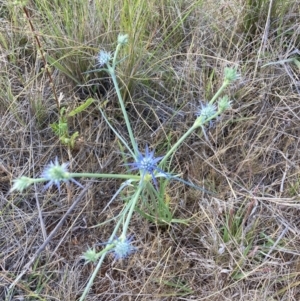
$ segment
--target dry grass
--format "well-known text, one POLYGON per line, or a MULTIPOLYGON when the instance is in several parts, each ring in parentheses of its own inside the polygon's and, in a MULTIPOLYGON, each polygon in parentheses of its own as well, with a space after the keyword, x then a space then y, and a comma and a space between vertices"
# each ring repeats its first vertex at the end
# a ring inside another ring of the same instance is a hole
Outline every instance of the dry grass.
MULTIPOLYGON (((169 186, 170 206, 176 218, 190 219, 189 225, 174 224, 164 227, 152 224, 136 213, 130 225, 138 251, 123 261, 114 261, 111 255, 107 257, 86 300, 271 300, 300 300, 300 277, 299 194, 300 183, 299 162, 299 68, 291 63, 263 65, 287 58, 300 44, 299 2, 295 1, 275 1, 269 27, 266 26, 269 1, 265 1, 255 27, 246 28, 245 18, 248 7, 243 1, 226 1, 220 6, 211 1, 171 1, 150 1, 151 7, 138 31, 138 20, 126 24, 125 19, 132 17, 129 6, 123 16, 120 3, 107 11, 107 23, 91 17, 92 9, 86 11, 91 21, 79 30, 76 26, 72 35, 67 30, 62 36, 49 35, 49 26, 35 2, 27 3, 35 25, 41 33, 43 46, 54 58, 61 58, 73 46, 72 53, 61 61, 81 83, 84 79, 97 88, 95 93, 85 87, 80 89, 67 74, 53 67, 52 74, 57 93, 64 93, 64 104, 73 109, 90 95, 103 103, 109 100, 103 107, 114 126, 125 134, 125 127, 112 85, 108 78, 83 78, 81 73, 94 65, 91 59, 103 38, 109 51, 117 31, 128 29, 139 42, 130 48, 128 60, 123 63, 119 76, 128 88, 127 106, 138 143, 154 146, 159 154, 164 154, 169 143, 175 141, 192 125, 199 102, 209 99, 220 87, 224 66, 236 66, 243 77, 227 91, 233 100, 233 108, 203 135, 196 132, 176 154, 172 168, 185 178, 217 194, 210 196, 177 183, 169 186)), ((8 6, 1 0, 0 39, 0 276, 0 299, 5 300, 7 289, 68 209, 82 189, 74 186, 64 187, 59 194, 55 188, 45 191, 38 185, 21 194, 9 192, 12 180, 22 175, 38 177, 47 163, 57 156, 64 162, 69 161, 73 172, 121 172, 123 163, 118 142, 95 106, 69 120, 70 131, 79 131, 80 137, 72 150, 60 144, 49 125, 57 120, 57 111, 47 76, 27 22, 20 8, 8 6)), ((83 185, 91 183, 85 195, 49 244, 16 286, 12 300, 54 300, 73 301, 79 298, 94 267, 90 264, 85 265, 80 257, 88 247, 107 240, 114 226, 113 221, 101 227, 93 227, 117 215, 122 207, 122 200, 117 200, 103 213, 103 209, 120 185, 119 181, 98 181, 80 180, 83 185)))

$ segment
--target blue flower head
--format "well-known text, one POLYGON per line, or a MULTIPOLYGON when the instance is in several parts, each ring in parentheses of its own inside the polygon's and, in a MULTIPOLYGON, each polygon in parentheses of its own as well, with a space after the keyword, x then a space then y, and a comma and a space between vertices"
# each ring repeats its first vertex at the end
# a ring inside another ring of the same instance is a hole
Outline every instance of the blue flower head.
POLYGON ((130 237, 128 238, 120 236, 122 237, 117 238, 112 242, 115 246, 112 250, 112 251, 114 254, 116 259, 119 259, 124 258, 128 256, 137 249, 135 247, 131 245, 132 237, 130 237))
POLYGON ((69 165, 69 163, 64 163, 60 165, 57 158, 56 156, 55 162, 50 162, 50 163, 45 169, 41 175, 42 178, 47 179, 45 180, 50 182, 46 185, 44 189, 46 189, 53 185, 53 184, 57 186, 60 191, 60 182, 64 182, 68 183, 70 181, 74 182, 76 184, 82 188, 83 188, 83 186, 71 177, 69 172, 68 172, 67 168, 69 165))
POLYGON ((201 108, 198 110, 197 115, 198 117, 202 117, 204 122, 208 119, 215 115, 217 111, 217 109, 215 105, 213 104, 207 103, 209 104, 201 104, 201 108))
POLYGON ((195 121, 194 126, 197 127, 203 127, 207 122, 209 120, 211 126, 213 122, 212 123, 212 118, 213 116, 216 117, 217 109, 215 105, 213 104, 207 103, 209 104, 201 104, 201 108, 199 109, 198 110, 196 114, 197 115, 197 119, 195 121))
POLYGON ((99 50, 101 51, 99 52, 97 58, 99 67, 101 67, 107 64, 111 59, 111 53, 103 50, 99 50))
POLYGON ((127 164, 131 166, 132 166, 131 170, 140 170, 141 174, 143 180, 146 175, 149 174, 151 175, 154 182, 157 188, 157 183, 156 178, 154 174, 155 171, 160 171, 158 172, 164 173, 157 165, 157 164, 163 157, 163 156, 155 158, 154 155, 154 151, 149 151, 148 145, 146 145, 145 155, 142 155, 139 151, 136 162, 127 164))

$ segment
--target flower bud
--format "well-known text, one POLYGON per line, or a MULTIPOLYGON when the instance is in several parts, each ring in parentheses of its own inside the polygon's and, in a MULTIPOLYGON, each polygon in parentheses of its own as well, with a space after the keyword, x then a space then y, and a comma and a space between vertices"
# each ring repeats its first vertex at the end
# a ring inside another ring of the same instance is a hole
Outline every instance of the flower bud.
POLYGON ((85 264, 92 262, 93 262, 93 263, 97 261, 99 256, 98 255, 95 249, 91 249, 89 248, 86 252, 85 251, 81 257, 82 258, 86 261, 85 264))
POLYGON ((118 44, 123 45, 127 44, 128 42, 128 34, 119 34, 118 37, 118 44))
POLYGON ((237 70, 233 68, 228 68, 226 67, 224 71, 224 80, 228 82, 229 83, 230 83, 238 79, 240 76, 237 72, 237 70))
POLYGON ((231 108, 231 101, 230 101, 228 96, 227 95, 219 99, 218 105, 218 109, 220 112, 221 113, 231 108))
POLYGON ((17 179, 13 181, 14 183, 10 191, 11 192, 15 190, 22 192, 25 189, 30 186, 33 182, 34 181, 30 178, 23 176, 22 177, 17 179))
POLYGON ((100 51, 97 57, 98 61, 98 65, 101 67, 105 65, 110 61, 111 57, 111 56, 110 52, 104 51, 105 50, 100 50, 100 51))

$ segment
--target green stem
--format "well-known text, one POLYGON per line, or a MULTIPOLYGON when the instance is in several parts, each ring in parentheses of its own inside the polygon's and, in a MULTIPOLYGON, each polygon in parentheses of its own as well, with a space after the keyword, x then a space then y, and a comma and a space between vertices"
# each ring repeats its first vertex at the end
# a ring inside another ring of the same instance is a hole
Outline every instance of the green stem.
POLYGON ((115 129, 111 124, 107 118, 106 117, 104 113, 99 106, 99 109, 103 117, 108 125, 112 130, 114 133, 123 144, 128 150, 131 154, 134 159, 135 155, 134 153, 130 148, 125 140, 115 129))
MULTIPOLYGON (((93 284, 95 278, 98 273, 100 268, 107 253, 110 250, 107 250, 107 252, 103 253, 98 262, 96 267, 95 267, 94 271, 89 280, 86 286, 82 295, 81 296, 79 301, 84 301, 90 289, 93 284)), ((117 224, 116 225, 114 230, 109 240, 110 242, 115 237, 118 230, 121 224, 122 219, 120 218, 117 224)), ((126 211, 125 212, 126 214, 126 211)))
POLYGON ((224 80, 224 81, 222 85, 210 101, 209 104, 213 104, 220 95, 222 92, 230 83, 228 80, 224 80))
POLYGON ((118 54, 118 53, 122 45, 120 44, 118 44, 115 51, 112 64, 112 69, 115 70, 117 61, 116 62, 118 54))
POLYGON ((108 65, 108 70, 112 78, 116 91, 121 109, 124 117, 128 132, 130 137, 131 143, 133 147, 135 155, 137 156, 138 152, 137 146, 133 133, 128 116, 123 100, 121 94, 116 76, 114 68, 108 65))
MULTIPOLYGON (((126 218, 126 221, 123 229, 121 237, 125 234, 126 237, 126 232, 134 209, 140 194, 143 187, 140 184, 139 188, 134 195, 134 196, 132 200, 129 204, 128 203, 122 214, 124 216, 129 209, 129 212, 126 218), (125 231, 123 230, 126 229, 125 231)), ((108 251, 103 254, 102 254, 92 275, 91 276, 79 301, 84 301, 90 289, 93 284, 95 278, 98 273, 100 268, 107 253, 111 248, 113 248, 113 244, 112 246, 108 246, 106 250, 108 251)), ((117 232, 120 227, 121 223, 124 219, 120 218, 117 223, 112 234, 111 235, 109 241, 112 241, 116 236, 117 232)), ((104 250, 100 251, 103 252, 104 250)))
POLYGON ((197 122, 200 117, 197 118, 193 126, 177 141, 167 153, 161 161, 160 161, 159 165, 160 169, 166 161, 176 150, 191 133, 197 128, 206 124, 213 119, 222 113, 219 111, 217 111, 214 115, 207 119, 202 122, 197 122))
POLYGON ((134 195, 130 203, 130 209, 126 218, 125 224, 124 224, 122 232, 121 237, 126 237, 126 235, 131 218, 137 202, 139 198, 141 192, 143 188, 143 185, 140 184, 138 189, 134 195))
MULTIPOLYGON (((160 160, 159 167, 163 166, 163 165, 166 161, 175 151, 183 142, 199 125, 196 124, 196 121, 193 126, 177 141, 167 153, 161 161, 160 160)), ((213 104, 216 100, 221 94, 222 92, 230 83, 228 80, 224 80, 224 81, 222 85, 210 101, 209 104, 213 104)), ((217 112, 215 115, 208 119, 204 121, 203 125, 219 115, 220 113, 221 112, 217 112)))
POLYGON ((127 179, 140 180, 141 178, 141 176, 128 174, 130 175, 122 174, 107 174, 89 173, 69 173, 69 177, 72 178, 77 178, 81 177, 90 178, 106 178, 123 179, 127 179))
POLYGON ((93 284, 95 278, 98 273, 99 270, 107 253, 104 253, 99 260, 96 267, 95 268, 93 273, 88 282, 82 295, 81 296, 79 301, 84 301, 90 289, 93 284))
POLYGON ((159 167, 162 167, 166 161, 176 150, 183 142, 196 128, 194 125, 176 142, 159 163, 159 167))

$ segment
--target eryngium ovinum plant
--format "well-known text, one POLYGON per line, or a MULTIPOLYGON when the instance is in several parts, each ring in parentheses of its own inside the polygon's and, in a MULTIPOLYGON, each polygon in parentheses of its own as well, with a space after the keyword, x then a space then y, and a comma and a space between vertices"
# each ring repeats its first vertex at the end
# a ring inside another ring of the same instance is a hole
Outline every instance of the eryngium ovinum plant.
POLYGON ((195 122, 167 152, 164 156, 155 157, 154 150, 150 151, 147 145, 145 151, 140 151, 134 136, 121 94, 115 71, 118 63, 117 59, 120 49, 128 43, 128 35, 119 34, 116 49, 114 54, 101 50, 97 56, 99 69, 89 72, 102 71, 106 71, 111 77, 115 88, 126 125, 129 136, 130 142, 129 144, 122 135, 115 130, 106 117, 104 112, 100 109, 101 113, 110 127, 128 152, 132 158, 132 163, 124 164, 130 167, 129 171, 138 171, 130 174, 106 174, 84 173, 72 173, 68 171, 68 163, 64 163, 60 164, 57 158, 47 166, 39 178, 31 178, 23 176, 15 180, 11 190, 21 192, 32 184, 46 182, 46 189, 55 184, 60 191, 60 184, 64 182, 68 183, 72 182, 78 186, 83 187, 75 178, 107 178, 124 179, 123 183, 114 196, 113 199, 126 187, 130 186, 131 196, 128 201, 124 203, 124 207, 121 213, 116 218, 116 225, 107 242, 102 244, 102 249, 99 253, 94 248, 90 248, 81 256, 85 259, 86 263, 90 262, 94 263, 96 267, 79 301, 84 300, 105 257, 108 253, 113 253, 116 259, 126 258, 136 250, 132 243, 132 237, 128 232, 129 225, 134 211, 138 204, 139 200, 142 200, 145 195, 159 196, 159 193, 165 193, 159 186, 166 186, 165 183, 171 180, 178 180, 183 182, 189 184, 179 177, 164 171, 167 165, 170 165, 174 153, 191 133, 198 128, 202 128, 203 132, 205 126, 220 116, 223 112, 231 108, 231 102, 227 96, 220 97, 221 93, 227 86, 238 78, 236 70, 232 68, 225 68, 223 84, 211 100, 206 103, 202 103, 197 112, 195 122), (163 185, 157 179, 164 180, 163 185))

